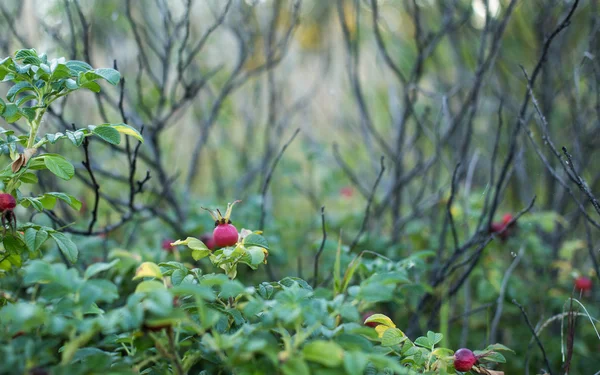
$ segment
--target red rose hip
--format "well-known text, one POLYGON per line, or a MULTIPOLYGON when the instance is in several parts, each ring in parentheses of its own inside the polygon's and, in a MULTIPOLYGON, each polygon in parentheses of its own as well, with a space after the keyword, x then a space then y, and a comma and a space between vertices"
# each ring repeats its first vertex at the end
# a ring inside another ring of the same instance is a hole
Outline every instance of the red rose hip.
POLYGON ((228 204, 226 214, 223 216, 219 210, 211 210, 204 208, 205 210, 209 211, 211 215, 215 220, 215 227, 212 238, 216 247, 221 247, 234 246, 238 241, 239 236, 236 227, 232 225, 230 218, 233 206, 240 201, 238 200, 228 204))
POLYGON ((211 250, 215 249, 216 246, 214 238, 212 233, 204 233, 200 238, 201 241, 206 245, 209 250, 211 250))
POLYGON ((575 281, 575 285, 576 289, 583 292, 591 290, 592 286, 592 280, 584 276, 579 276, 575 281))
POLYGON ((455 352, 454 366, 456 370, 465 372, 471 370, 473 366, 477 362, 477 358, 471 350, 464 348, 462 348, 455 352))
POLYGON ((0 193, 0 211, 12 211, 16 206, 16 201, 14 197, 10 194, 6 193, 0 193))

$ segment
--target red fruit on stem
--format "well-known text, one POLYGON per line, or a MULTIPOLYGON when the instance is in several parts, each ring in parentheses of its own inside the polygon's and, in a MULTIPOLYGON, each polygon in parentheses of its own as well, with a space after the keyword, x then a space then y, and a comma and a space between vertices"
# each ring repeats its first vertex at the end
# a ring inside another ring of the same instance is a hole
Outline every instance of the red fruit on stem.
POLYGON ((201 241, 206 245, 209 250, 213 250, 216 246, 214 238, 212 233, 204 233, 200 238, 201 241))
POLYGON ((238 233, 236 228, 232 224, 226 223, 224 224, 218 224, 215 228, 213 232, 214 243, 218 247, 223 247, 232 246, 236 244, 238 240, 238 233))
POLYGON ((171 246, 171 243, 175 241, 168 239, 164 240, 163 240, 161 245, 162 249, 169 252, 173 251, 173 246, 171 246))
POLYGON ((239 235, 236 227, 232 225, 230 218, 233 206, 241 201, 237 200, 232 203, 228 203, 226 214, 223 216, 219 210, 211 210, 204 208, 203 209, 207 210, 215 220, 215 228, 212 236, 216 247, 226 247, 235 245, 238 241, 239 235))
POLYGON ((512 214, 508 213, 503 216, 502 223, 505 225, 507 225, 513 218, 512 214))
POLYGON ((583 292, 591 290, 592 286, 592 280, 584 276, 579 276, 575 281, 575 285, 576 289, 583 292))
POLYGON ((465 372, 471 370, 473 366, 477 363, 477 358, 471 350, 464 348, 462 348, 455 352, 454 366, 456 370, 465 372))
MULTIPOLYGON (((365 312, 362 317, 363 318, 363 322, 367 319, 372 315, 375 314, 374 312, 370 311, 369 312, 365 312)), ((373 322, 367 322, 369 323, 365 323, 366 326, 374 328, 379 325, 379 323, 373 322)))
POLYGON ((16 201, 14 197, 10 194, 6 193, 0 193, 0 211, 12 211, 16 206, 16 201))

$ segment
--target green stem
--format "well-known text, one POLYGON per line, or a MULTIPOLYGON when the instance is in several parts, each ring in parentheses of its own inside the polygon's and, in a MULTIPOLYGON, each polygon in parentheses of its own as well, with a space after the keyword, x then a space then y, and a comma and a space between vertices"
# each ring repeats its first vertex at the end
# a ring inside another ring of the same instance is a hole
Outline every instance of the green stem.
POLYGON ((30 133, 29 138, 27 144, 27 148, 34 148, 36 137, 40 127, 43 116, 45 114, 46 108, 44 107, 39 109, 36 116, 32 122, 30 124, 30 133))

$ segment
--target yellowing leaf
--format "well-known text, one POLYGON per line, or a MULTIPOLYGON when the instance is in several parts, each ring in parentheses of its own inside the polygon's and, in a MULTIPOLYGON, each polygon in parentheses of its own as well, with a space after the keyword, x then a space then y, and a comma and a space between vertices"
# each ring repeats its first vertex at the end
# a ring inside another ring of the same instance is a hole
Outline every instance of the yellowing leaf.
POLYGON ((368 317, 364 322, 364 324, 370 323, 374 322, 387 327, 391 327, 395 328, 396 326, 395 325, 390 318, 385 315, 381 314, 373 314, 368 317))
POLYGON ((379 325, 375 327, 375 331, 377 332, 379 338, 382 338, 385 332, 386 331, 391 328, 393 328, 394 327, 390 327, 383 325, 379 325))
POLYGON ((124 124, 115 124, 111 126, 120 133, 132 136, 139 140, 139 141, 143 143, 144 141, 142 135, 134 128, 128 125, 124 124))
POLYGON ((143 262, 137 269, 135 275, 133 279, 134 280, 145 277, 152 277, 162 279, 162 274, 160 270, 159 266, 154 263, 150 262, 143 262))

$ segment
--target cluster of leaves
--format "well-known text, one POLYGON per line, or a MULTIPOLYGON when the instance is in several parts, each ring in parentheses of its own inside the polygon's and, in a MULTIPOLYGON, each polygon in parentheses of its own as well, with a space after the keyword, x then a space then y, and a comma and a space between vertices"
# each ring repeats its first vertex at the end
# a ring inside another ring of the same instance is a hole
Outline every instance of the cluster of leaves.
MULTIPOLYGON (((0 331, 1 354, 4 359, 0 371, 26 371, 36 368, 52 369, 54 374, 82 374, 107 371, 125 373, 215 373, 223 371, 240 374, 271 373, 296 374, 326 373, 330 374, 397 373, 455 373, 451 364, 452 350, 435 347, 442 335, 431 333, 412 342, 384 315, 374 315, 366 321, 381 323, 376 329, 362 325, 359 308, 361 289, 372 289, 373 282, 358 286, 356 290, 334 296, 334 290, 314 289, 302 279, 287 277, 280 281, 248 286, 223 274, 203 273, 201 269, 175 261, 160 263, 143 262, 134 272, 133 278, 143 280, 131 294, 121 296, 113 280, 131 276, 132 270, 118 267, 120 257, 116 252, 111 263, 96 263, 87 268, 83 274, 62 264, 51 264, 41 260, 30 261, 23 269, 22 279, 28 295, 18 296, 6 294, 2 296, 6 305, 0 312, 3 327, 0 331)), ((211 252, 207 257, 214 266, 221 267, 224 257, 239 259, 241 241, 238 245, 211 252)), ((380 287, 399 282, 392 271, 377 275, 380 287)), ((191 249, 189 256, 205 251, 202 241, 187 238, 186 243, 191 249)), ((505 349, 498 345, 486 349, 489 361, 502 362, 504 358, 495 351, 505 349)), ((244 238, 266 247, 266 241, 254 232, 244 238)))
MULTIPOLYGON (((32 207, 39 212, 46 210, 52 210, 59 199, 77 211, 81 208, 81 202, 72 195, 62 192, 47 192, 39 196, 26 196, 21 187, 32 187, 38 184, 37 171, 48 170, 62 180, 69 180, 75 175, 75 168, 63 155, 46 152, 45 146, 53 144, 62 139, 67 139, 77 146, 81 146, 86 137, 94 135, 109 143, 118 144, 122 134, 130 135, 143 142, 141 134, 135 129, 124 123, 92 125, 76 130, 40 135, 42 120, 50 105, 56 100, 81 89, 86 89, 96 92, 100 91, 99 79, 116 86, 120 80, 119 72, 111 68, 94 69, 87 63, 75 60, 67 61, 63 58, 49 60, 45 54, 38 54, 33 48, 16 51, 14 56, 0 60, 0 82, 13 83, 6 94, 6 101, 0 98, 0 115, 8 124, 24 119, 28 127, 28 132, 18 135, 12 130, 0 129, 0 154, 11 156, 11 160, 0 172, 0 190, 14 196, 19 204, 26 208, 32 207)), ((2 239, 4 249, 0 254, 0 277, 13 267, 20 267, 26 259, 40 258, 42 246, 47 239, 52 238, 68 261, 73 263, 77 260, 78 252, 76 245, 65 235, 56 230, 31 223, 23 223, 10 233, 5 234, 2 239)))

